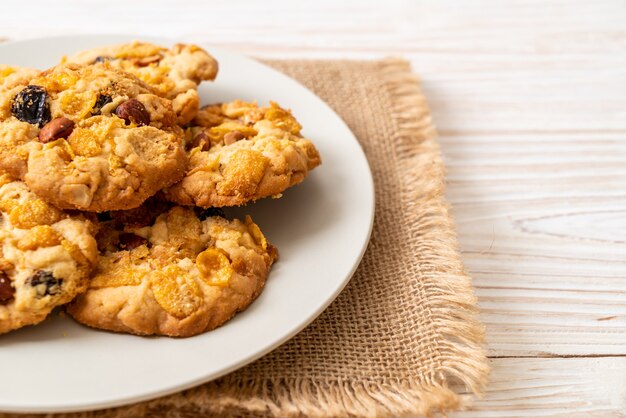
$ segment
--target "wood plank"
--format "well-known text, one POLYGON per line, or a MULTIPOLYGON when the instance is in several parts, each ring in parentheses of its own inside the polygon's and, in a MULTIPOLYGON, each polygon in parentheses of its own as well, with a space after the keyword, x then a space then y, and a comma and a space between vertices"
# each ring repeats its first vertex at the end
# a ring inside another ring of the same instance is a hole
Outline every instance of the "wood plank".
POLYGON ((490 352, 495 355, 600 354, 626 354, 626 194, 626 144, 620 134, 502 134, 441 136, 449 178, 448 196, 453 204, 465 263, 473 277, 487 329, 490 352))
POLYGON ((451 414, 449 418, 506 417, 510 418, 549 417, 577 418, 590 417, 626 417, 626 357, 605 357, 603 358, 570 358, 554 359, 508 358, 492 359, 493 375, 484 400, 478 401, 466 411, 451 414))

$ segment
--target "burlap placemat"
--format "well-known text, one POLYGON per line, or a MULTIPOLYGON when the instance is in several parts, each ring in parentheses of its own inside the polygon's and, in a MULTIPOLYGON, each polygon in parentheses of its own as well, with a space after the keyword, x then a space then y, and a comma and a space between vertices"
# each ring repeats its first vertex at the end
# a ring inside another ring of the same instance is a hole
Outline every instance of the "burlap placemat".
POLYGON ((220 414, 227 416, 255 415, 341 417, 346 416, 382 417, 408 415, 423 415, 460 408, 470 395, 462 398, 450 388, 453 381, 464 383, 470 393, 479 394, 485 383, 488 369, 483 343, 483 327, 476 317, 476 302, 470 279, 465 273, 459 255, 453 221, 444 198, 444 169, 426 101, 407 63, 398 59, 375 62, 321 61, 273 61, 268 64, 300 81, 324 100, 346 121, 364 148, 374 175, 376 190, 376 216, 371 242, 360 266, 349 284, 332 305, 309 327, 275 351, 246 367, 221 379, 175 395, 128 407, 70 416, 126 417, 145 416, 189 417, 220 414))

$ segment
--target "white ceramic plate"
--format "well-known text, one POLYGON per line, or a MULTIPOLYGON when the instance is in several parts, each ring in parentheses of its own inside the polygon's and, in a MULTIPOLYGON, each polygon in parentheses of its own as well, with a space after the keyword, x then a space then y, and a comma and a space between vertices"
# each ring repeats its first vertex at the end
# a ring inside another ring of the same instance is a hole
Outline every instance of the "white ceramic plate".
MULTIPOLYGON (((346 285, 361 259, 368 242, 374 216, 374 193, 371 173, 363 152, 354 136, 340 118, 319 98, 295 81, 276 71, 243 56, 204 45, 219 61, 220 71, 216 83, 204 83, 200 88, 203 104, 236 99, 257 100, 261 105, 273 100, 292 110, 304 127, 303 134, 314 141, 322 156, 323 165, 312 172, 303 184, 289 190, 278 200, 266 199, 248 207, 235 210, 237 215, 250 213, 272 243, 278 247, 281 256, 271 273, 265 291, 249 308, 222 327, 206 334, 186 339, 147 338, 96 331, 77 325, 70 319, 54 315, 43 324, 0 336, 0 411, 23 412, 58 412, 103 408, 135 402, 168 394, 206 382, 239 368, 275 348, 296 334, 322 312, 346 285)), ((126 36, 77 36, 30 40, 0 45, 0 63, 45 68, 54 65, 64 55, 95 46, 125 42, 135 38, 126 36)), ((167 46, 174 43, 170 40, 143 38, 167 46)))

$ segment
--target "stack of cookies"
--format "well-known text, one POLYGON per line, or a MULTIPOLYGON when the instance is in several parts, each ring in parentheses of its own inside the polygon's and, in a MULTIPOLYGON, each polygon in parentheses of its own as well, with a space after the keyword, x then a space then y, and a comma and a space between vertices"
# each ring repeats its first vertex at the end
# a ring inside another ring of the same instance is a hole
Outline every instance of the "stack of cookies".
POLYGON ((228 219, 221 208, 243 205, 265 197, 279 197, 284 190, 301 182, 320 162, 320 155, 312 143, 301 135, 301 127, 291 113, 274 102, 265 107, 239 100, 201 107, 197 87, 201 82, 214 80, 219 69, 215 59, 196 45, 176 45, 169 49, 146 43, 136 42, 80 52, 45 72, 0 64, 0 334, 43 321, 55 307, 62 306, 76 320, 93 328, 143 335, 189 336, 212 330, 246 307, 260 294, 278 253, 251 218, 228 219))

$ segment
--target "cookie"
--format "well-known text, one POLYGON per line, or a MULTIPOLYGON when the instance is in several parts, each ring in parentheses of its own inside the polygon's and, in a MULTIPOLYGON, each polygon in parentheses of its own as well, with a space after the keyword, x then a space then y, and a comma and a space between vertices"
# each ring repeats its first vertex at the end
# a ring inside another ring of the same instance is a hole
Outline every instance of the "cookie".
POLYGON ((321 163, 320 156, 313 143, 300 134, 301 126, 289 111, 272 102, 269 107, 259 107, 254 103, 234 102, 204 107, 194 121, 194 126, 186 130, 185 144, 189 159, 187 171, 181 182, 163 190, 163 198, 182 205, 192 205, 206 207, 236 206, 265 197, 277 197, 288 188, 302 182, 309 172, 321 163))
MULTIPOLYGON (((18 177, 25 169, 25 162, 27 158, 27 154, 18 154, 23 149, 15 147, 37 136, 37 128, 28 124, 21 125, 14 129, 6 125, 0 123, 0 168, 14 177, 18 177)), ((0 121, 8 119, 12 116, 11 109, 12 98, 27 85, 31 79, 39 75, 40 71, 26 68, 4 65, 0 65, 0 121)))
POLYGON ((0 111, 4 117, 0 119, 0 169, 26 181, 31 190, 59 208, 99 212, 136 207, 160 189, 181 180, 187 160, 182 146, 183 132, 177 125, 171 101, 157 96, 149 86, 132 75, 114 68, 105 62, 86 66, 72 64, 57 66, 31 79, 28 84, 12 90, 10 99, 0 111))
POLYGON ((10 180, 5 174, 0 177, 0 334, 28 325, 39 323, 56 307, 70 301, 79 293, 86 289, 89 275, 98 258, 97 244, 94 238, 96 225, 80 215, 70 215, 48 204, 31 192, 23 182, 10 180))
POLYGON ((97 239, 101 250, 101 256, 88 290, 67 307, 68 313, 79 322, 94 328, 143 335, 162 335, 180 337, 188 337, 216 328, 247 307, 261 293, 277 252, 267 241, 255 223, 247 216, 245 221, 224 219, 215 209, 199 215, 192 209, 176 206, 159 214, 145 206, 128 213, 114 213, 111 220, 104 222, 97 239))
POLYGON ((203 49, 195 45, 177 44, 168 49, 149 43, 135 41, 130 43, 96 48, 80 52, 69 58, 69 62, 89 64, 99 61, 109 61, 112 66, 134 74, 155 89, 160 96, 171 99, 180 125, 186 125, 198 112, 200 100, 197 91, 198 84, 203 81, 215 79, 218 71, 217 61, 203 49))

